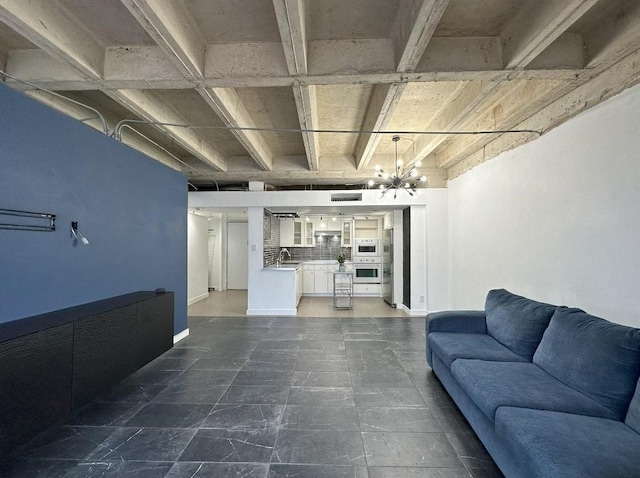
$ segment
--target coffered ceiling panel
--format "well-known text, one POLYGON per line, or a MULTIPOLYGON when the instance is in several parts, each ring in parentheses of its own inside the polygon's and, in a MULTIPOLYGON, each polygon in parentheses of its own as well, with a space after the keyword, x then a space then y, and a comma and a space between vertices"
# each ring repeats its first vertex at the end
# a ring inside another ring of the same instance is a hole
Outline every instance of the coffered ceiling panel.
POLYGON ((271 2, 263 0, 185 0, 185 4, 189 10, 191 16, 207 43, 261 42, 279 42, 280 38, 275 13, 271 2))
POLYGON ((300 128, 293 91, 288 87, 274 87, 270 88, 238 88, 237 92, 245 107, 255 122, 256 126, 260 128, 282 130, 291 130, 290 132, 282 131, 261 131, 260 133, 273 155, 278 156, 303 156, 305 152, 302 136, 297 130, 300 128))
MULTIPOLYGON (((318 125, 320 129, 357 131, 361 129, 366 108, 370 100, 373 87, 369 85, 342 85, 338 86, 317 86, 318 108, 318 125)), ((353 157, 358 138, 358 134, 332 133, 319 133, 321 156, 340 156, 353 157)))
MULTIPOLYGON (((118 0, 53 0, 51 4, 58 3, 62 9, 69 12, 80 24, 85 29, 104 47, 126 45, 154 45, 153 40, 130 14, 126 7, 118 0), (100 15, 95 14, 99 11, 100 15)), ((52 4, 51 8, 56 8, 52 4)))

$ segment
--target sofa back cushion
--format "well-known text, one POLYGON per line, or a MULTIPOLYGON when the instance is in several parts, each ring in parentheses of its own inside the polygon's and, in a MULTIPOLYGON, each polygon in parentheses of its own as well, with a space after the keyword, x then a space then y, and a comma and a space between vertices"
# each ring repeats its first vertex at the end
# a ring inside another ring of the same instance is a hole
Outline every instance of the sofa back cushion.
POLYGON ((533 358, 533 362, 551 375, 567 385, 597 401, 614 412, 620 421, 624 418, 637 383, 640 372, 640 330, 612 323, 603 319, 590 315, 579 309, 563 307, 558 307, 533 358))
POLYGON ((539 344, 553 314, 556 306, 535 301, 512 293, 503 289, 489 290, 485 304, 487 332, 492 337, 513 352, 531 362, 535 351, 539 344))
POLYGON ((640 379, 636 386, 635 392, 630 403, 628 411, 625 419, 625 423, 635 431, 640 434, 640 379))

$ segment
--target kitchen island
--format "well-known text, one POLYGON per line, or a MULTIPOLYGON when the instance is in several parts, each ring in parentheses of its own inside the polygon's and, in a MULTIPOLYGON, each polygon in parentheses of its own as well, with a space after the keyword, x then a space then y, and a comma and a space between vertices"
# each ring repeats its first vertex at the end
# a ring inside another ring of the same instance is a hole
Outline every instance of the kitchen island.
MULTIPOLYGON (((260 294, 262 308, 258 310, 253 309, 248 311, 252 315, 296 315, 299 302, 302 295, 308 295, 332 297, 333 293, 333 272, 338 270, 339 264, 337 260, 311 260, 302 262, 294 261, 288 261, 264 267, 261 271, 260 282, 257 286, 260 294)), ((345 264, 348 271, 353 271, 353 263, 348 260, 345 264)))

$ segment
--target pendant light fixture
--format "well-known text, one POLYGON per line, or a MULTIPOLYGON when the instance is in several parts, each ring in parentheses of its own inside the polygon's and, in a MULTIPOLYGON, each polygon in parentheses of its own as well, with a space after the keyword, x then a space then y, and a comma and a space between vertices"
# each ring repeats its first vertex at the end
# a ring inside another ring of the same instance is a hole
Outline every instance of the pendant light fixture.
MULTIPOLYGON (((403 161, 398 158, 398 142, 401 138, 396 135, 392 137, 395 148, 395 170, 390 174, 386 172, 378 165, 375 166, 375 177, 382 182, 378 185, 382 192, 381 197, 393 188, 395 200, 398 190, 404 190, 411 196, 413 196, 419 183, 426 183, 427 177, 423 175, 419 176, 417 168, 421 166, 421 161, 415 161, 405 167, 403 161)), ((372 179, 368 182, 369 187, 375 186, 376 181, 372 179)))

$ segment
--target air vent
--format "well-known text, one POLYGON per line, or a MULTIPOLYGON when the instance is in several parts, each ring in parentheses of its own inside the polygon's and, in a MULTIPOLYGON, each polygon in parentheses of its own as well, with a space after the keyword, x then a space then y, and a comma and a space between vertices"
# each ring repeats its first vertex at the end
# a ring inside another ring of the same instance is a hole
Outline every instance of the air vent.
POLYGON ((298 213, 296 212, 271 212, 272 216, 279 218, 296 218, 300 217, 298 213))
POLYGON ((357 201, 362 201, 362 193, 334 193, 336 194, 331 194, 331 201, 334 202, 357 201))

